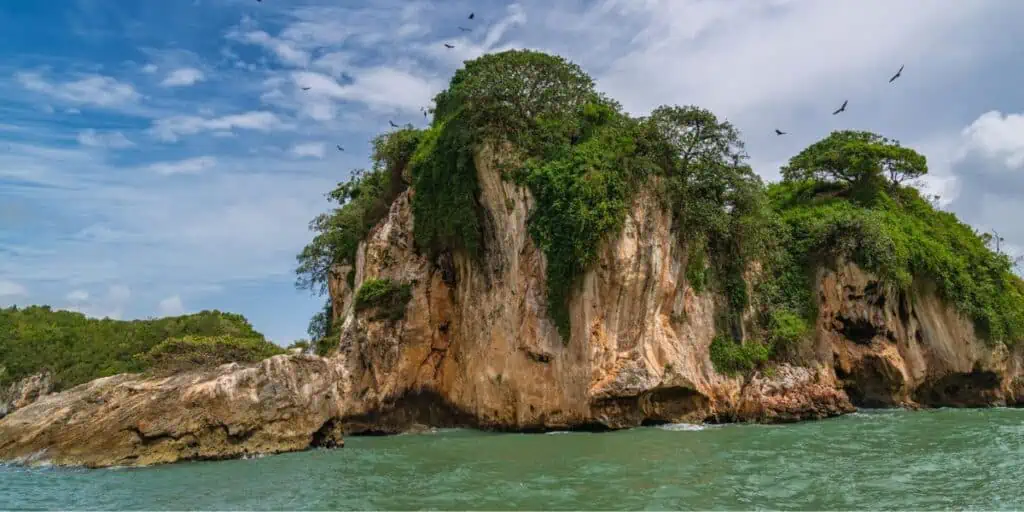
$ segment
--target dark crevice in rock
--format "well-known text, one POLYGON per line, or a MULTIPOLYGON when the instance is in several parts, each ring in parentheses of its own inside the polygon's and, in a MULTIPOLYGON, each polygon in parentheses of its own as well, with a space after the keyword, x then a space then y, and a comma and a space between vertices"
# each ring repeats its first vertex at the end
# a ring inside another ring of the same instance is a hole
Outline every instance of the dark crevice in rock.
POLYGON ((857 344, 864 345, 870 345, 875 336, 879 335, 877 327, 873 325, 870 321, 860 318, 849 318, 838 314, 835 318, 835 326, 836 330, 849 340, 857 344))
POLYGON ((914 391, 914 400, 928 406, 961 407, 982 407, 994 404, 1000 401, 1000 378, 998 374, 991 371, 976 370, 968 373, 955 373, 944 376, 938 379, 926 381, 914 391))
POLYGON ((436 260, 436 265, 441 274, 442 281, 450 288, 454 288, 457 283, 457 275, 453 259, 451 253, 446 250, 439 253, 436 260))
POLYGON ((900 320, 903 325, 907 325, 910 320, 910 314, 907 295, 904 293, 900 293, 898 304, 898 315, 900 320))
POLYGON ((902 404, 905 384, 902 374, 887 359, 874 355, 868 355, 854 364, 850 371, 845 372, 837 365, 835 369, 837 377, 841 382, 852 404, 858 407, 875 408, 884 408, 902 404))
POLYGON ((551 362, 552 355, 547 353, 534 351, 527 348, 520 349, 525 353, 526 357, 532 361, 545 364, 551 362))
POLYGON ((326 421, 312 436, 310 447, 317 448, 335 448, 344 446, 343 433, 343 429, 340 421, 334 417, 326 421))
POLYGON ((381 405, 377 409, 363 414, 348 416, 339 420, 345 435, 394 434, 404 432, 416 424, 442 428, 473 427, 481 426, 474 415, 455 406, 433 390, 422 390, 408 393, 397 399, 381 405))

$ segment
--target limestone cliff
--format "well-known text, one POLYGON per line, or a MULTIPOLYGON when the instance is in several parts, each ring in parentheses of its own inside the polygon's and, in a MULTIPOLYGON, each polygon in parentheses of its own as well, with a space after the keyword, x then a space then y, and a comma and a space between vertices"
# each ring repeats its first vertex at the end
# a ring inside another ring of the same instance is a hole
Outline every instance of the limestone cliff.
POLYGON ((337 387, 343 380, 334 363, 314 356, 274 356, 251 368, 229 363, 217 369, 158 378, 127 374, 98 379, 60 393, 47 395, 0 420, 0 460, 30 463, 35 462, 95 467, 144 465, 198 459, 218 459, 298 450, 313 446, 340 446, 340 431, 333 419, 340 415, 341 396, 337 387))
POLYGON ((337 324, 342 324, 338 356, 347 371, 343 391, 348 400, 343 423, 348 431, 399 431, 416 422, 520 430, 583 427, 619 428, 654 422, 709 421, 789 421, 830 416, 853 410, 853 406, 973 406, 1021 402, 1021 355, 979 341, 970 322, 940 300, 927 283, 919 283, 911 295, 883 289, 871 275, 844 261, 819 271, 816 280, 819 315, 812 343, 801 352, 801 366, 784 365, 746 379, 716 373, 708 355, 721 298, 710 292, 696 293, 685 278, 687 249, 671 231, 673 220, 650 190, 638 193, 621 232, 604 245, 598 261, 583 279, 570 304, 572 334, 563 344, 545 310, 545 258, 528 235, 527 220, 533 202, 529 191, 500 178, 493 155, 485 150, 476 157, 485 230, 486 258, 444 253, 432 261, 416 250, 412 237, 411 189, 398 198, 358 251, 353 288, 342 278, 350 269, 338 269, 330 284, 337 324), (401 321, 377 320, 353 308, 354 289, 371 277, 413 284, 412 298, 401 321))
POLYGON ((12 383, 5 389, 0 389, 0 418, 28 405, 52 391, 53 387, 51 374, 47 372, 38 373, 12 383))

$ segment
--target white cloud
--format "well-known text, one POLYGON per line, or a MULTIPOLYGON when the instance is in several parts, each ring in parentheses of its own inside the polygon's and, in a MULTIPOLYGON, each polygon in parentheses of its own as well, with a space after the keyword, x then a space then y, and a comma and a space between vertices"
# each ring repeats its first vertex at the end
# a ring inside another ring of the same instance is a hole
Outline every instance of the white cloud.
POLYGON ((276 55, 281 62, 290 65, 300 67, 305 67, 309 62, 310 57, 309 52, 297 48, 293 42, 273 37, 263 31, 255 30, 244 32, 233 32, 229 33, 229 37, 239 41, 261 46, 269 50, 276 55))
POLYGON ((104 133, 91 129, 87 129, 80 132, 77 137, 77 141, 84 146, 117 149, 122 149, 134 146, 134 143, 126 137, 123 133, 116 131, 104 133))
POLYGON ((69 292, 65 297, 68 302, 75 303, 80 303, 85 301, 89 299, 89 293, 84 290, 74 290, 69 292))
POLYGON ((12 281, 4 280, 0 280, 0 297, 26 296, 28 294, 27 290, 24 286, 12 281))
POLYGON ((652 0, 644 2, 609 2, 608 18, 621 19, 624 27, 632 26, 627 22, 637 20, 642 28, 628 45, 632 48, 616 60, 598 81, 630 110, 643 112, 660 103, 699 104, 721 114, 734 115, 743 110, 783 102, 790 108, 801 104, 828 112, 844 100, 852 98, 850 108, 864 108, 864 97, 884 90, 886 78, 904 62, 910 63, 903 80, 924 73, 925 64, 915 65, 915 61, 933 60, 932 68, 943 65, 943 61, 959 58, 953 51, 944 57, 937 47, 961 41, 965 36, 951 34, 951 27, 968 23, 979 13, 992 8, 991 2, 945 2, 942 8, 924 8, 920 2, 894 2, 870 0, 855 3, 806 1, 746 3, 687 0, 652 0))
POLYGON ((160 316, 178 316, 184 314, 184 308, 181 297, 178 295, 173 295, 160 301, 158 305, 158 312, 160 316))
POLYGON ((326 148, 324 143, 320 142, 315 142, 311 143, 303 143, 295 145, 291 149, 291 153, 297 157, 309 157, 322 158, 324 157, 326 148))
POLYGON ((15 77, 25 89, 77 104, 88 104, 103 107, 113 107, 133 103, 139 100, 141 96, 131 84, 124 83, 108 76, 91 74, 77 80, 63 83, 52 83, 45 80, 41 74, 34 72, 18 72, 15 77))
POLYGON ((158 67, 154 64, 150 63, 142 67, 141 70, 145 73, 150 74, 155 73, 158 69, 158 67))
MULTIPOLYGON (((131 290, 127 286, 121 285, 113 285, 108 288, 106 296, 94 299, 93 301, 88 301, 88 294, 82 293, 86 297, 80 301, 65 308, 65 310, 79 312, 87 316, 95 318, 101 318, 122 319, 124 315, 125 309, 131 296, 131 290)), ((71 300, 71 293, 67 298, 71 300)))
POLYGON ((983 114, 961 132, 967 141, 968 148, 982 152, 987 158, 1002 159, 1008 169, 1019 169, 1024 167, 1024 114, 1003 114, 998 111, 990 111, 983 114))
MULTIPOLYGON (((361 103, 377 111, 387 111, 398 109, 410 112, 418 112, 421 107, 429 105, 432 98, 443 86, 443 81, 427 79, 407 71, 390 67, 377 67, 361 70, 351 84, 342 85, 329 76, 315 72, 299 71, 292 73, 292 79, 299 88, 309 87, 300 98, 303 103, 322 108, 327 99, 351 101, 361 103)), ((327 116, 310 115, 316 119, 322 119, 327 116)))
POLYGON ((205 74, 200 70, 195 68, 188 67, 177 69, 169 73, 161 83, 161 85, 167 87, 186 86, 190 86, 201 81, 205 80, 205 74))
POLYGON ((203 156, 171 162, 160 162, 148 165, 148 169, 161 175, 190 174, 197 174, 214 167, 217 165, 217 158, 210 156, 203 156))
POLYGON ((159 139, 171 142, 177 141, 181 135, 191 135, 206 131, 230 131, 234 129, 242 129, 266 132, 278 129, 286 129, 290 127, 275 114, 268 111, 253 111, 244 113, 211 118, 195 116, 175 116, 156 120, 149 131, 159 139))

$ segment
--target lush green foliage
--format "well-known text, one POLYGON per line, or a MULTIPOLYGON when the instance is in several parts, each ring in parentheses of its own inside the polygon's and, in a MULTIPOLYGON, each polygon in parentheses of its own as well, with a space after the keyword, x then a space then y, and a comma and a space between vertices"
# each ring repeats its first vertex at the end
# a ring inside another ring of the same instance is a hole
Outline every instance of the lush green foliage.
POLYGON ((459 111, 447 119, 437 120, 424 136, 410 163, 415 193, 412 200, 414 220, 414 236, 418 246, 433 253, 445 250, 464 250, 473 255, 478 255, 481 234, 477 210, 478 187, 473 154, 474 139, 459 111))
POLYGON ((311 342, 309 340, 301 339, 299 340, 295 340, 285 348, 289 350, 298 349, 304 352, 311 346, 311 342))
POLYGON ((747 372, 768 361, 770 353, 769 347, 757 340, 748 340, 742 343, 734 341, 725 336, 716 336, 710 346, 710 357, 716 371, 730 375, 747 372))
POLYGON ((994 253, 980 236, 950 213, 936 210, 912 188, 903 187, 892 189, 893 197, 883 191, 876 191, 878 199, 870 207, 848 200, 846 187, 810 182, 786 182, 770 187, 770 195, 784 222, 783 244, 789 254, 784 255, 780 283, 788 290, 777 293, 779 301, 786 302, 795 311, 808 311, 807 305, 812 302, 806 283, 808 269, 834 261, 836 257, 846 257, 880 276, 885 284, 908 291, 918 278, 934 282, 942 296, 974 321, 981 334, 996 342, 1012 343, 1024 337, 1024 285, 1012 272, 1012 263, 1006 255, 994 253))
POLYGON ((386 319, 394 321, 404 317, 406 306, 412 296, 410 283, 398 283, 388 279, 368 279, 361 286, 356 294, 355 301, 355 311, 362 311, 372 309, 377 310, 374 319, 386 319))
POLYGON ((407 186, 403 173, 423 133, 411 128, 405 128, 376 137, 373 142, 373 167, 370 171, 356 170, 351 173, 348 181, 339 183, 337 187, 327 195, 328 200, 339 205, 331 211, 317 216, 310 224, 310 230, 316 233, 312 241, 306 245, 297 257, 297 285, 324 294, 332 266, 344 263, 354 264, 359 243, 387 213, 392 202, 407 186))
POLYGON ((823 182, 834 181, 845 182, 853 187, 878 185, 887 178, 892 185, 899 185, 905 181, 919 177, 927 173, 926 158, 912 149, 901 147, 899 143, 870 132, 845 130, 832 132, 829 136, 813 144, 791 159, 788 165, 782 169, 783 178, 790 181, 814 180, 823 182))
POLYGON ((188 336, 226 336, 250 339, 264 339, 241 315, 211 311, 205 311, 197 314, 148 320, 124 321, 88 318, 79 313, 53 310, 46 306, 35 306, 22 309, 10 308, 0 310, 0 386, 43 370, 52 371, 56 388, 63 389, 100 377, 146 369, 146 363, 136 358, 168 338, 188 336))
POLYGON ((159 373, 172 373, 203 368, 210 368, 231 362, 247 363, 256 362, 272 356, 284 353, 282 348, 260 337, 241 337, 225 335, 211 336, 188 336, 170 338, 161 342, 143 354, 137 355, 137 359, 147 370, 159 373))
POLYGON ((319 355, 324 356, 329 354, 331 350, 337 346, 338 342, 338 326, 334 324, 333 311, 333 304, 331 298, 328 297, 322 309, 312 316, 307 331, 311 338, 314 346, 314 351, 319 355))

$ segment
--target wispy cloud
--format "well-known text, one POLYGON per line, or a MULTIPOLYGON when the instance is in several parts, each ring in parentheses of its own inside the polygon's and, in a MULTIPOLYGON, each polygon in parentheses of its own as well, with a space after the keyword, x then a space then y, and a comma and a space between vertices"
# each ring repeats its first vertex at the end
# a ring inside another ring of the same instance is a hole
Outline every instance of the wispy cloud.
POLYGON ((16 78, 25 89, 46 95, 56 99, 76 104, 89 105, 101 107, 113 107, 133 103, 139 100, 141 96, 131 84, 121 82, 112 77, 94 74, 85 76, 76 80, 59 83, 47 81, 40 72, 18 72, 16 78))
POLYGON ((122 285, 111 285, 104 296, 95 297, 90 301, 87 292, 76 296, 79 300, 64 307, 65 310, 79 312, 94 318, 122 319, 125 313, 125 309, 132 295, 130 287, 122 285))
POLYGON ((231 131, 235 129, 241 129, 267 132, 278 129, 288 129, 290 125, 282 121, 280 117, 272 112, 266 111, 253 111, 240 114, 235 114, 218 117, 208 118, 197 116, 175 116, 156 120, 150 130, 153 135, 162 140, 172 142, 179 140, 180 136, 191 135, 206 131, 231 131))
POLYGON ((179 174, 197 174, 217 166, 217 159, 212 156, 203 156, 172 162, 161 162, 150 164, 147 169, 164 176, 179 174))
POLYGON ((295 145, 291 149, 291 153, 297 157, 305 157, 324 158, 326 146, 323 142, 314 142, 312 143, 303 143, 295 145))
POLYGON ((27 290, 24 286, 9 280, 0 280, 0 297, 6 297, 25 296, 28 294, 27 290))
POLYGON ((228 37, 244 42, 261 46, 272 52, 282 63, 293 66, 303 67, 308 65, 310 57, 309 53, 303 50, 298 49, 293 42, 283 39, 276 38, 261 30, 255 30, 243 32, 230 32, 228 37))
POLYGON ((176 316, 184 314, 185 309, 180 296, 178 295, 173 295, 160 301, 157 308, 158 314, 161 316, 176 316))
POLYGON ((201 70, 194 68, 181 68, 172 71, 167 75, 161 83, 162 86, 169 87, 191 86, 201 81, 205 80, 205 75, 201 70))
POLYGON ((79 132, 77 139, 78 143, 84 146, 93 147, 117 149, 123 149, 136 145, 122 133, 117 131, 102 133, 90 128, 79 132))

